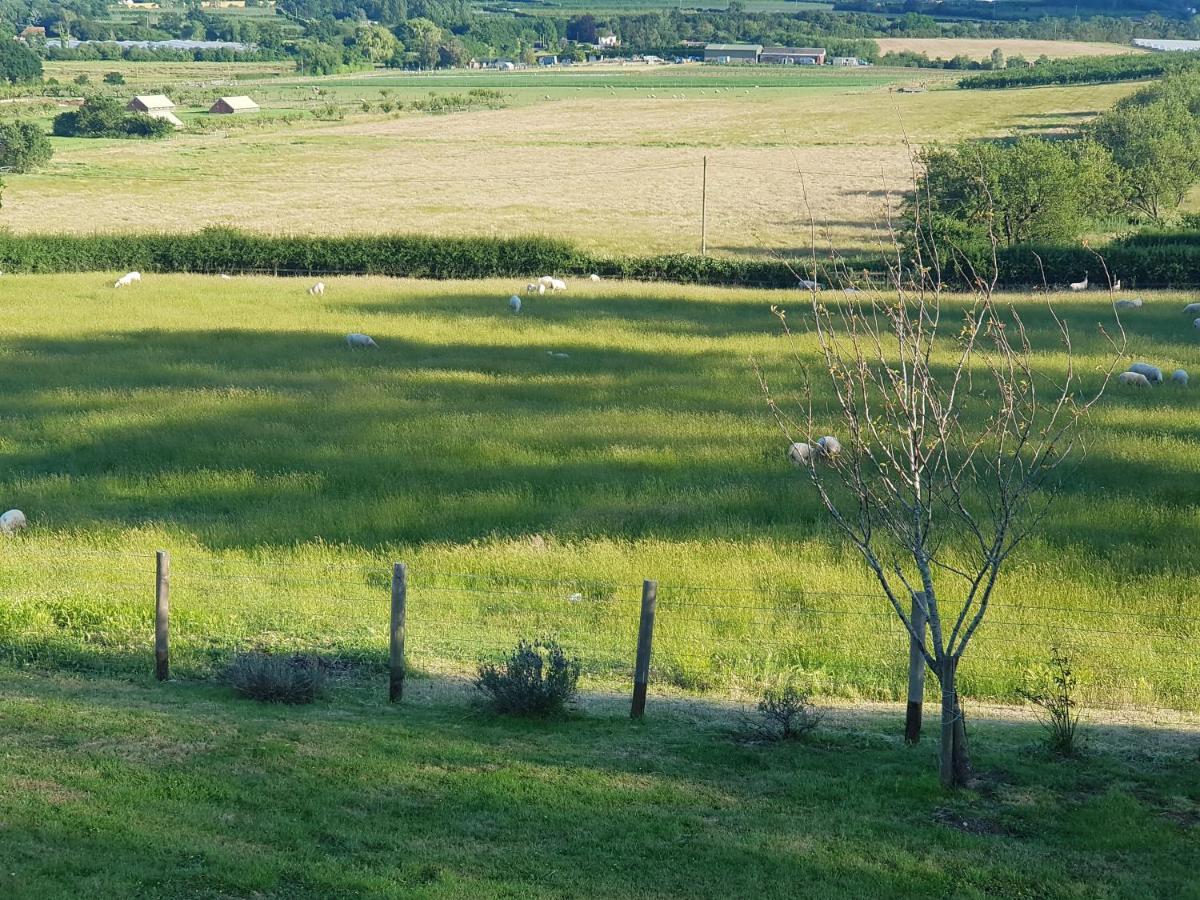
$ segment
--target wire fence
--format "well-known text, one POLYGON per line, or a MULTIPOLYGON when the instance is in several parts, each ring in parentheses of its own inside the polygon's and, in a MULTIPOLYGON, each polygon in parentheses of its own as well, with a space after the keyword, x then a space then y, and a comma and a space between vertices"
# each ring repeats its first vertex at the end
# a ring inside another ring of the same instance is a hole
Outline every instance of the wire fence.
MULTIPOLYGON (((153 671, 158 607, 169 609, 169 659, 172 678, 217 678, 237 653, 248 651, 315 654, 334 668, 373 677, 388 672, 395 588, 392 566, 378 560, 330 564, 176 553, 162 579, 157 576, 155 554, 77 550, 21 560, 19 549, 0 570, 0 661, 17 665, 137 673, 153 671)), ((693 585, 665 578, 657 584, 648 672, 649 694, 673 692, 752 698, 769 686, 789 681, 818 694, 886 700, 904 697, 908 672, 908 634, 882 598, 869 592, 693 585)), ((625 690, 633 683, 645 584, 632 579, 595 580, 490 572, 437 571, 418 566, 408 572, 403 591, 403 666, 408 675, 472 675, 480 663, 500 661, 523 639, 552 637, 580 662, 585 685, 625 690)), ((1072 661, 1083 703, 1100 707, 1142 706, 1194 711, 1200 708, 1200 615, 1194 597, 1175 598, 1171 606, 1048 605, 998 597, 960 667, 960 689, 967 698, 1012 701, 1046 663, 1052 646, 1060 647, 1072 661)), ((929 679, 930 697, 936 696, 936 679, 929 679)))

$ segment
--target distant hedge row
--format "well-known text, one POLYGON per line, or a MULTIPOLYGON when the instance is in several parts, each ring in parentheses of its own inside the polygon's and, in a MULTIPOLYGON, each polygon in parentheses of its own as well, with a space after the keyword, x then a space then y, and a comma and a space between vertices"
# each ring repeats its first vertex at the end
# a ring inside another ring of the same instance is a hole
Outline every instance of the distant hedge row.
POLYGON ((792 287, 797 282, 785 263, 767 260, 722 259, 692 255, 604 257, 586 253, 567 242, 543 237, 495 238, 408 236, 356 236, 326 237, 257 235, 224 228, 212 228, 194 233, 175 234, 69 235, 0 235, 0 271, 41 273, 131 270, 156 272, 255 273, 310 276, 352 274, 442 279, 501 277, 527 278, 550 273, 583 275, 593 272, 610 277, 690 283, 792 287))
MULTIPOLYGON (((507 277, 525 279, 544 274, 584 275, 595 272, 604 277, 666 282, 795 289, 797 277, 784 261, 703 257, 697 255, 629 256, 608 257, 585 253, 566 241, 540 237, 503 239, 412 236, 363 236, 323 237, 255 235, 228 229, 207 229, 197 233, 106 235, 16 235, 0 232, 0 271, 46 273, 137 270, 150 272, 255 273, 316 277, 342 274, 444 279, 507 277)), ((1110 270, 1127 287, 1200 287, 1200 230, 1178 230, 1140 233, 1098 249, 1110 270)), ((1096 255, 1082 246, 1023 246, 1004 249, 999 253, 1000 281, 1004 286, 1059 285, 1080 279, 1085 271, 1099 285, 1104 274, 1096 255)), ((846 270, 879 269, 879 260, 842 260, 846 270)), ((977 266, 983 272, 986 260, 981 256, 977 266)))
POLYGON ((1043 85, 1062 85, 1115 82, 1156 77, 1172 72, 1196 67, 1200 62, 1200 52, 1172 52, 1168 53, 1136 54, 1072 59, 1041 63, 1029 68, 1012 68, 995 70, 964 77, 957 82, 961 89, 997 89, 1043 85))

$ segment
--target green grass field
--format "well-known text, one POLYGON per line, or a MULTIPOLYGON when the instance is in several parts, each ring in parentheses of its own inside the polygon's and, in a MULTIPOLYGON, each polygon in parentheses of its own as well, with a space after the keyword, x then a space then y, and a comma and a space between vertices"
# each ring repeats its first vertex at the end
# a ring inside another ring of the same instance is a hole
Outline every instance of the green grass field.
POLYGON ((546 723, 503 720, 465 709, 460 698, 427 691, 395 707, 351 684, 314 707, 280 708, 235 701, 220 687, 36 676, 0 668, 0 816, 4 863, 0 891, 11 900, 51 900, 82 891, 95 898, 444 898, 559 897, 770 898, 1022 897, 1171 898, 1194 896, 1200 793, 1194 729, 1121 727, 1093 730, 1085 757, 1061 762, 1044 754, 1029 723, 973 721, 978 785, 949 797, 936 783, 933 744, 904 747, 895 715, 837 713, 804 744, 755 744, 737 740, 731 715, 699 707, 653 706, 645 722, 631 723, 621 709, 593 702, 582 715, 546 723))
MULTIPOLYGON (((128 290, 113 291, 110 275, 4 276, 0 288, 1 505, 28 511, 32 529, 5 545, 0 635, 14 661, 145 671, 155 548, 173 553, 173 650, 180 675, 207 675, 240 646, 307 648, 378 666, 384 658, 390 562, 411 564, 409 647, 417 671, 462 671, 528 635, 555 632, 581 657, 596 685, 622 684, 631 665, 641 579, 660 581, 655 691, 753 692, 772 679, 797 678, 826 694, 890 698, 904 685, 903 640, 855 557, 831 530, 803 482, 789 466, 750 369, 753 355, 778 385, 794 373, 768 306, 792 305, 801 322, 804 299, 787 293, 610 283, 572 286, 566 295, 528 298, 519 317, 507 311, 511 282, 440 283, 328 278, 328 294, 314 299, 300 279, 154 276, 128 290), (352 353, 341 340, 351 330, 373 334, 380 351, 352 353)), ((1040 535, 1016 561, 962 676, 968 696, 1010 699, 1055 642, 1073 654, 1088 703, 1200 707, 1197 598, 1196 394, 1165 386, 1145 393, 1113 390, 1089 422, 1086 459, 1040 535)), ((1128 322, 1131 358, 1194 369, 1197 341, 1178 294, 1154 294, 1128 322)), ((1107 293, 1061 297, 1087 381, 1103 363, 1107 293)), ((1016 298, 1038 344, 1041 371, 1051 377, 1064 365, 1038 299, 1016 298)))

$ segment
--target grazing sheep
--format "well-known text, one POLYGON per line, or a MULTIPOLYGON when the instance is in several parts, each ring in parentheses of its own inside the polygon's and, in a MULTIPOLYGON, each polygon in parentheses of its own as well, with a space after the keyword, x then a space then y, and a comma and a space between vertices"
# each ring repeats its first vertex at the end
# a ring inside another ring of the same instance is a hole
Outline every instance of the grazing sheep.
POLYGON ((508 305, 510 309, 513 313, 518 313, 521 311, 522 303, 520 297, 516 295, 510 297, 508 305))
POLYGON ((27 527, 27 520, 25 515, 20 509, 13 509, 5 512, 0 516, 0 534, 12 534, 21 529, 27 527))
POLYGON ((1113 305, 1115 309, 1120 310, 1134 309, 1141 308, 1144 302, 1139 298, 1128 298, 1115 301, 1113 305))
POLYGON ((128 286, 135 282, 140 282, 141 276, 139 272, 133 271, 122 276, 115 282, 114 287, 117 288, 128 286))
POLYGON ((308 293, 311 295, 323 295, 325 292, 325 286, 323 282, 318 282, 308 289, 308 293))
POLYGON ((1089 283, 1087 274, 1085 272, 1085 276, 1083 280, 1079 282, 1070 283, 1069 286, 1070 290, 1077 292, 1087 290, 1089 283))
POLYGON ((812 291, 821 291, 822 289, 820 283, 814 280, 802 279, 798 279, 798 283, 801 289, 812 291))
POLYGON ((1126 371, 1118 376, 1118 381, 1122 384, 1137 387, 1150 387, 1150 383, 1146 376, 1136 372, 1130 371, 1126 371))
POLYGON ((219 277, 223 280, 231 280, 232 276, 222 273, 219 277))
POLYGON ((545 275, 538 278, 538 283, 548 287, 551 286, 556 279, 553 276, 545 275))
POLYGON ((1120 291, 1122 283, 1120 279, 1117 279, 1111 286, 1109 290, 1113 292, 1120 291))
POLYGON ((827 457, 833 457, 839 454, 842 449, 841 445, 837 438, 833 436, 824 436, 817 441, 817 445, 822 456, 827 457))
POLYGON ((1162 370, 1149 364, 1139 362, 1131 365, 1128 370, 1129 371, 1141 374, 1147 378, 1152 384, 1161 384, 1163 380, 1162 370))
POLYGON ((789 460, 797 467, 808 464, 818 455, 819 449, 808 443, 800 442, 790 444, 787 453, 789 460))
POLYGON ((567 288, 565 281, 556 278, 551 281, 550 287, 552 291, 566 290, 567 288))
POLYGON ((360 333, 351 333, 346 336, 346 342, 350 350, 369 348, 373 348, 378 349, 378 345, 370 336, 360 333))
POLYGON ((1188 373, 1182 369, 1177 369, 1172 374, 1171 380, 1174 383, 1184 387, 1188 386, 1188 373))
POLYGON ((598 274, 594 273, 589 275, 589 281, 594 282, 598 282, 602 279, 598 274))
POLYGON ((1200 303, 1193 303, 1184 307, 1183 314, 1193 314, 1200 313, 1200 303))
POLYGON ((525 293, 537 293, 540 285, 536 283, 528 283, 525 288, 525 293))

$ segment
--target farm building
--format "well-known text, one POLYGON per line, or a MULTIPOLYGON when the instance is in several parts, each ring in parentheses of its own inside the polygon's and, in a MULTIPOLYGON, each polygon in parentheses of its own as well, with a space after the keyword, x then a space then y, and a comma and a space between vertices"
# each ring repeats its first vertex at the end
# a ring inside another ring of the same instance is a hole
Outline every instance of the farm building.
POLYGON ((704 49, 704 61, 721 63, 740 62, 756 63, 763 49, 762 45, 740 44, 707 44, 704 49))
POLYGON ((857 67, 862 65, 862 61, 856 57, 834 57, 830 59, 830 64, 834 66, 847 67, 857 67))
POLYGON ((153 118, 160 119, 168 122, 177 129, 183 128, 184 124, 174 113, 169 110, 155 110, 146 114, 153 118))
POLYGON ((246 96, 232 96, 219 98, 209 109, 209 113, 216 114, 234 114, 254 112, 259 111, 260 107, 250 98, 246 96))
POLYGON ((168 112, 175 108, 175 104, 165 95, 138 95, 129 101, 126 108, 130 111, 150 114, 168 112))
POLYGON ((822 48, 800 48, 772 47, 763 49, 759 56, 758 62, 767 64, 824 65, 826 58, 826 50, 822 48))

